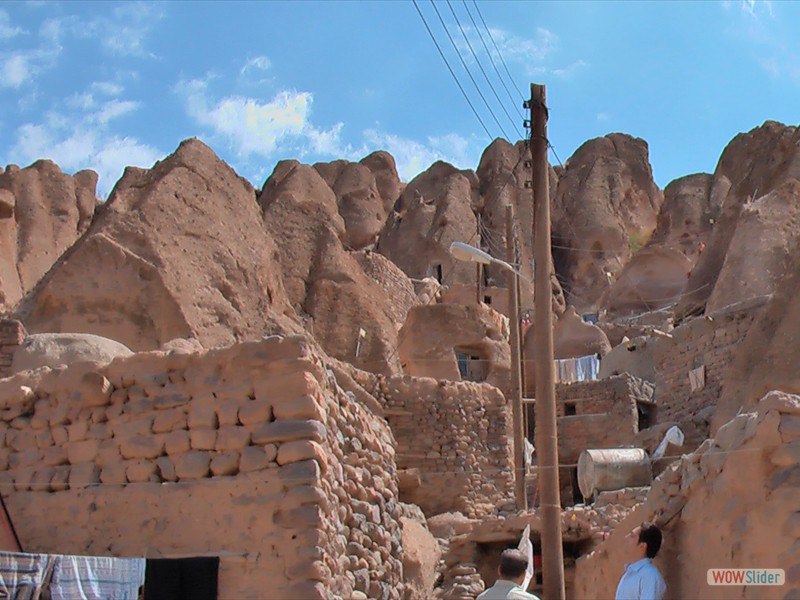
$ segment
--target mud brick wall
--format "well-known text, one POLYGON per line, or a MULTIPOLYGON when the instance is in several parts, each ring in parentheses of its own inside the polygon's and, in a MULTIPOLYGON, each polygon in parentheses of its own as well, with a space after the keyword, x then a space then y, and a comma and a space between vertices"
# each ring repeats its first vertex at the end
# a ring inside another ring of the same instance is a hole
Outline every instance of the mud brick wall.
POLYGON ((709 423, 720 395, 728 367, 738 346, 746 335, 753 321, 763 308, 763 301, 751 306, 743 305, 713 315, 696 318, 671 331, 672 339, 660 339, 654 344, 653 354, 656 375, 655 386, 655 398, 658 405, 658 420, 662 422, 677 421, 685 433, 689 447, 696 447, 709 436, 709 423), (701 366, 705 366, 705 384, 703 389, 692 392, 689 377, 689 371, 701 366))
POLYGON ((10 369, 14 354, 27 336, 27 332, 21 322, 13 319, 2 319, 0 322, 0 377, 7 377, 10 373, 10 369))
POLYGON ((40 369, 0 381, 0 485, 21 540, 27 551, 124 556, 169 557, 206 555, 220 557, 220 598, 273 597, 300 598, 351 597, 356 590, 370 597, 400 598, 403 592, 399 517, 393 441, 389 427, 336 385, 335 378, 303 337, 273 337, 198 354, 151 352, 117 359, 105 366, 86 363, 56 370, 40 369))
POLYGON ((418 475, 418 485, 403 491, 401 500, 419 505, 427 516, 458 510, 469 517, 478 517, 493 511, 497 505, 513 499, 513 452, 511 407, 499 390, 491 385, 466 382, 439 381, 429 378, 393 377, 382 381, 379 393, 388 422, 396 439, 398 469, 409 470, 418 475))

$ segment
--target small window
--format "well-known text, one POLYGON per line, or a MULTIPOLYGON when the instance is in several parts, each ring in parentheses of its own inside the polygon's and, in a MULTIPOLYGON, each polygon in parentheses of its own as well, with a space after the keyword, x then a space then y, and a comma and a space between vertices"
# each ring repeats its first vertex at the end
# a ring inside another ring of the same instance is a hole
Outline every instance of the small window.
POLYGON ((564 406, 565 414, 565 416, 574 416, 577 414, 576 411, 576 404, 573 402, 566 402, 564 406))
POLYGON ((484 298, 484 303, 488 305, 491 305, 492 303, 492 297, 489 295, 485 295, 484 298))
POLYGON ((460 376, 462 381, 466 381, 481 382, 486 380, 486 371, 485 360, 480 356, 472 352, 456 349, 455 352, 460 376))
POLYGON ((437 280, 439 283, 443 283, 443 277, 442 266, 443 265, 440 264, 436 265, 436 276, 437 280))

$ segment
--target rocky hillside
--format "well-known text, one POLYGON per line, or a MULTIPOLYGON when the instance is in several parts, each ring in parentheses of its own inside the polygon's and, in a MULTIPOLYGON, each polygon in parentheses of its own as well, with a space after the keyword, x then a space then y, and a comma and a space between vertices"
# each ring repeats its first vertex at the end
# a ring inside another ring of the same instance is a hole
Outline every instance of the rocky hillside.
MULTIPOLYGON (((291 160, 280 162, 260 190, 254 189, 199 140, 191 139, 149 170, 128 168, 105 204, 94 197, 95 174, 88 170, 69 176, 45 160, 23 169, 11 165, 0 174, 0 303, 32 332, 86 332, 114 338, 135 350, 155 349, 175 338, 191 338, 208 348, 278 332, 307 330, 330 356, 376 373, 400 373, 400 331, 410 307, 440 298, 458 302, 473 302, 476 266, 454 261, 447 250, 453 241, 466 242, 503 258, 506 253, 506 206, 514 207, 515 259, 526 278, 532 276, 532 212, 526 145, 495 140, 485 151, 475 172, 438 162, 406 184, 399 180, 393 157, 380 150, 358 162, 338 161, 306 165, 291 160)), ((617 133, 585 142, 565 164, 549 172, 553 221, 553 300, 557 317, 571 304, 580 313, 600 312, 602 326, 619 338, 618 320, 656 311, 679 318, 774 292, 797 259, 796 219, 800 184, 800 133, 797 128, 770 122, 730 141, 713 174, 692 174, 670 183, 663 192, 654 184, 646 141, 617 133)), ((489 289, 506 287, 506 274, 489 265, 481 283, 489 289)), ((533 308, 532 289, 523 282, 522 308, 533 308)))

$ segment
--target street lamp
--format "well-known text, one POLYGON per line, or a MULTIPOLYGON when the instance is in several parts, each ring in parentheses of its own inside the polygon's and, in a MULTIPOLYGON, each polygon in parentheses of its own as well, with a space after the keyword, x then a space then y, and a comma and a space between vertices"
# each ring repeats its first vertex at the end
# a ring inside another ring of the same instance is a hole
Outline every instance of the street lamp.
POLYGON ((449 249, 451 256, 460 261, 477 263, 486 265, 494 263, 510 273, 509 282, 510 308, 510 336, 512 371, 512 385, 513 395, 512 408, 514 452, 514 474, 515 496, 516 505, 518 510, 527 510, 527 497, 525 491, 524 445, 523 417, 522 412, 522 376, 521 371, 520 320, 518 296, 519 277, 523 277, 510 263, 494 257, 482 250, 461 242, 453 242, 449 249))

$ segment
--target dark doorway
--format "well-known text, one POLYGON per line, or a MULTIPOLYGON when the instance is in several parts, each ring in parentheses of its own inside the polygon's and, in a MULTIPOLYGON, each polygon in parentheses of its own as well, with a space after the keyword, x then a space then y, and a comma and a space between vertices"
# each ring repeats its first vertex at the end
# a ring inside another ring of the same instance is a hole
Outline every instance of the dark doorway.
POLYGON ((195 557, 179 559, 147 559, 144 590, 144 600, 217 600, 218 582, 219 557, 195 557))
POLYGON ((655 424, 655 405, 637 401, 636 405, 637 409, 638 429, 640 431, 648 428, 655 424))

